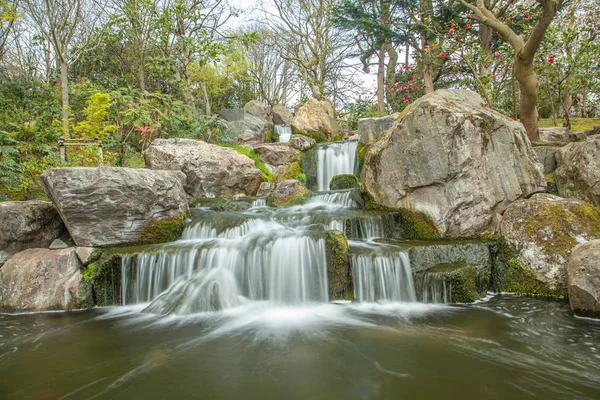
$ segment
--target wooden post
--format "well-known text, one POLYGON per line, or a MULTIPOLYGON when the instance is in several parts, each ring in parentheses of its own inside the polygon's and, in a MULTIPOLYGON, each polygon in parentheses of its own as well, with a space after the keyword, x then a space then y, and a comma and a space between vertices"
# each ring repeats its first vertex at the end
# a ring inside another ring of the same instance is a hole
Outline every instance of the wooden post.
POLYGON ((66 147, 65 143, 64 136, 60 136, 59 138, 58 145, 59 143, 60 162, 64 164, 65 162, 66 164, 66 147))
POLYGON ((100 140, 98 140, 99 156, 99 162, 100 166, 103 166, 103 148, 102 141, 100 140))

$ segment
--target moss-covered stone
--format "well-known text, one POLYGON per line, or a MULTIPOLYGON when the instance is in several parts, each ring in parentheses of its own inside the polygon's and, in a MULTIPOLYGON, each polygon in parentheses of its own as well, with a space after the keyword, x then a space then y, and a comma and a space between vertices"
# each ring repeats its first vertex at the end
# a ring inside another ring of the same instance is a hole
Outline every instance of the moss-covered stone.
POLYGON ((303 171, 300 162, 291 162, 293 163, 283 165, 277 170, 281 171, 276 175, 275 180, 276 184, 286 180, 294 179, 300 181, 304 186, 306 183, 306 176, 303 171))
POLYGON ((306 177, 306 187, 312 190, 317 190, 317 181, 318 147, 315 146, 310 149, 305 151, 303 156, 302 167, 304 173, 306 177))
POLYGON ((361 172, 363 167, 367 150, 368 147, 359 142, 357 146, 358 165, 359 173, 361 172))
POLYGON ((98 258, 90 263, 85 267, 83 275, 84 279, 87 283, 91 283, 93 303, 97 306, 101 306, 122 305, 122 261, 123 255, 119 254, 100 253, 98 258))
POLYGON ((518 258, 511 258, 507 263, 506 275, 504 285, 500 289, 501 292, 506 292, 524 295, 535 295, 553 297, 566 297, 567 294, 566 290, 560 290, 552 289, 546 284, 537 279, 533 273, 522 266, 518 258))
POLYGON ((266 142, 268 143, 272 143, 279 142, 279 136, 276 132, 273 126, 272 128, 270 128, 266 134, 265 139, 266 142))
POLYGON ((471 303, 481 298, 486 293, 489 283, 489 275, 485 268, 469 265, 462 261, 452 263, 447 263, 439 264, 425 270, 419 271, 414 274, 415 286, 421 301, 432 301, 432 293, 436 292, 449 303, 471 303), (428 293, 429 299, 423 299, 425 293, 428 293))
POLYGON ((271 207, 288 207, 305 204, 310 198, 313 192, 309 191, 307 192, 298 193, 290 197, 286 200, 282 201, 277 201, 273 195, 270 195, 267 199, 267 204, 271 207))
POLYGON ((146 227, 142 233, 139 240, 135 244, 139 245, 144 244, 150 244, 170 242, 180 239, 185 224, 185 220, 188 214, 183 212, 179 217, 168 219, 159 220, 146 227))
POLYGON ((210 210, 216 211, 231 212, 235 212, 244 211, 250 208, 253 205, 249 202, 243 201, 236 201, 233 200, 229 201, 223 201, 219 203, 212 206, 210 210))
POLYGON ((340 174, 342 175, 337 175, 332 178, 330 182, 330 190, 339 190, 355 188, 359 188, 359 183, 358 179, 355 175, 351 174, 340 174))
POLYGON ((349 245, 343 233, 337 230, 328 230, 325 234, 327 267, 328 275, 328 292, 330 301, 339 300, 352 300, 354 296, 351 270, 348 253, 349 251, 349 245))

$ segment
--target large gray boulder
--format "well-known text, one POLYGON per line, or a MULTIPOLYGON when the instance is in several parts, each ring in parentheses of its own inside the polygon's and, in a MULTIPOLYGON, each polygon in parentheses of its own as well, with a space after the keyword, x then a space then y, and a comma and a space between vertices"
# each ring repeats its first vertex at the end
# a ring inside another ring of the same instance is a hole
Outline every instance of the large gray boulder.
POLYGON ((545 175, 552 173, 556 168, 557 163, 556 162, 556 153, 559 149, 558 147, 542 146, 537 146, 533 148, 537 156, 538 160, 543 166, 543 171, 545 175))
POLYGON ((295 129, 295 133, 306 134, 318 134, 324 136, 327 140, 332 140, 340 131, 339 125, 335 119, 334 109, 330 102, 323 100, 318 100, 312 97, 296 111, 292 124, 295 129))
POLYGON ((272 121, 272 116, 271 107, 267 104, 263 102, 256 100, 252 100, 244 105, 244 110, 248 113, 254 116, 258 117, 267 121, 272 121))
POLYGON ((57 168, 46 171, 40 176, 49 196, 53 201, 61 217, 77 246, 105 246, 145 241, 145 235, 160 222, 166 229, 167 220, 179 225, 179 220, 188 210, 187 198, 183 186, 186 176, 178 171, 156 171, 145 169, 101 167, 97 168, 57 168))
POLYGON ((459 90, 439 90, 417 100, 399 120, 375 142, 367 150, 361 178, 362 190, 372 198, 376 206, 391 209, 415 209, 428 214, 442 236, 451 237, 461 237, 479 234, 488 229, 493 221, 511 202, 546 189, 546 182, 522 124, 487 108, 481 97, 474 92, 459 90))
POLYGON ((266 163, 272 166, 279 166, 291 162, 293 158, 300 153, 300 151, 292 147, 287 143, 264 143, 251 146, 253 151, 266 163))
POLYGON ((541 142, 569 142, 570 140, 569 132, 569 128, 565 127, 551 127, 547 128, 538 128, 538 134, 541 142))
POLYGON ((548 194, 536 194, 529 199, 517 201, 509 206, 504 213, 499 227, 499 231, 501 236, 516 256, 512 263, 512 267, 522 269, 525 277, 529 275, 535 278, 549 289, 555 291, 559 294, 564 294, 567 288, 567 277, 566 266, 572 251, 579 244, 600 238, 600 212, 590 205, 582 201, 574 199, 566 199, 548 194))
POLYGON ((293 114, 286 106, 281 104, 273 105, 272 111, 273 117, 273 123, 276 125, 288 125, 292 124, 293 120, 293 114))
POLYGON ((297 134, 293 134, 289 141, 289 146, 300 151, 305 151, 311 148, 316 145, 316 141, 312 138, 303 135, 297 134))
POLYGON ((399 113, 377 118, 362 118, 358 120, 358 133, 360 138, 359 141, 362 145, 368 145, 376 141, 381 135, 384 132, 392 127, 394 121, 398 119, 399 113))
POLYGON ((558 151, 557 156, 558 167, 555 173, 555 181, 560 195, 566 197, 575 197, 589 202, 600 209, 600 140, 588 140, 583 142, 573 143, 563 147, 558 151))
POLYGON ((4 251, 8 255, 12 255, 28 248, 47 248, 64 230, 64 225, 58 213, 50 202, 32 200, 30 201, 14 201, 0 202, 0 251, 4 251))
POLYGON ((229 139, 234 140, 240 135, 249 136, 247 131, 251 131, 254 132, 256 137, 260 137, 263 142, 268 131, 274 127, 271 121, 251 114, 243 109, 237 110, 225 109, 220 112, 220 116, 225 120, 230 132, 229 133, 229 139))
POLYGON ((303 204, 309 200, 311 195, 311 191, 307 189, 297 180, 285 180, 279 183, 278 183, 270 197, 271 197, 269 202, 276 207, 283 207, 303 204))
POLYGON ((246 195, 254 195, 263 179, 261 171, 257 169, 253 160, 231 148, 224 147, 190 139, 156 139, 144 153, 147 167, 157 170, 180 170, 186 175, 185 190, 192 197, 212 197, 231 196, 242 193, 246 195))
POLYGON ((90 290, 82 276, 82 265, 73 248, 53 250, 35 248, 26 250, 15 255, 0 269, 0 309, 21 311, 64 310, 76 309, 90 306, 90 290))
POLYGON ((567 266, 568 282, 568 294, 570 305, 575 314, 582 316, 600 318, 600 240, 595 240, 575 247, 573 250, 567 266))

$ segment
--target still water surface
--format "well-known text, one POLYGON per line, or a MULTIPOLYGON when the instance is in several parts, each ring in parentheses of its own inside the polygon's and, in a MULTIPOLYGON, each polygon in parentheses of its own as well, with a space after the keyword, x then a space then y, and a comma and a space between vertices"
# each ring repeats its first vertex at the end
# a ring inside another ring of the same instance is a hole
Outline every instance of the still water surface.
POLYGON ((356 305, 318 304, 302 307, 278 308, 259 302, 218 313, 209 313, 186 317, 161 317, 140 313, 141 307, 119 307, 78 312, 11 315, 0 315, 0 399, 312 399, 600 399, 600 322, 573 318, 564 302, 531 298, 498 296, 485 303, 455 307, 418 304, 362 304, 356 305))

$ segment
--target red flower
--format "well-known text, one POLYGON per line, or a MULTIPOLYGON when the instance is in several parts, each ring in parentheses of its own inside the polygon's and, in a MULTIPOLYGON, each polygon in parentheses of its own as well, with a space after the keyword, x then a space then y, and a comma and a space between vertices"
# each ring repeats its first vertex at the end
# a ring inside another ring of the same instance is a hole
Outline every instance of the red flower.
POLYGON ((548 62, 551 64, 554 64, 555 60, 554 56, 553 55, 549 58, 548 62))
POLYGON ((411 82, 414 78, 415 77, 411 75, 409 78, 409 79, 411 82))
POLYGON ((454 29, 455 28, 455 24, 453 21, 451 24, 451 28, 454 29))
POLYGON ((454 29, 450 29, 449 32, 450 35, 452 35, 456 32, 455 31, 454 29))
POLYGON ((444 52, 443 51, 440 55, 441 58, 445 58, 446 57, 446 53, 444 52))
POLYGON ((397 90, 395 88, 391 88, 391 92, 393 93, 397 90))
POLYGON ((471 24, 467 23, 465 26, 466 29, 470 29, 471 28, 471 24))
POLYGON ((527 14, 524 19, 527 21, 531 21, 532 19, 532 17, 528 14, 527 14))
POLYGON ((501 55, 499 51, 496 51, 495 54, 496 57, 500 57, 501 55))

